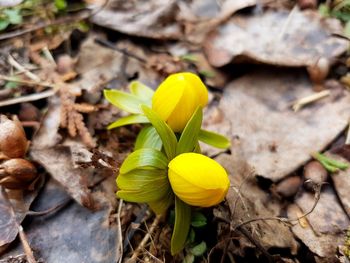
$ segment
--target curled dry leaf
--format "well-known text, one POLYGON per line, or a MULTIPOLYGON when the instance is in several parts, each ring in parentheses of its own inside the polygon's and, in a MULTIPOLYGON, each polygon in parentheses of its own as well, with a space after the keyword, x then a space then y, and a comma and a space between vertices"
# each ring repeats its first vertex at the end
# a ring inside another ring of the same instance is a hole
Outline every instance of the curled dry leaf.
POLYGON ((218 28, 216 31, 212 32, 205 42, 205 52, 211 64, 217 67, 223 66, 231 62, 239 62, 243 60, 282 66, 291 66, 295 67, 306 66, 312 66, 317 63, 320 57, 327 59, 331 59, 341 54, 347 50, 349 44, 346 40, 335 37, 330 34, 335 33, 339 33, 343 31, 339 20, 325 19, 321 19, 320 15, 316 12, 309 11, 301 12, 294 8, 292 12, 281 11, 267 12, 260 16, 249 16, 239 15, 235 16, 227 23, 218 28))
MULTIPOLYGON (((274 181, 278 181, 299 168, 310 159, 310 153, 322 151, 342 131, 347 127, 349 116, 348 112, 350 100, 348 93, 344 92, 341 96, 334 94, 312 104, 295 113, 291 108, 291 103, 298 98, 302 98, 312 93, 312 86, 305 74, 299 71, 287 71, 274 69, 272 70, 261 70, 242 77, 234 81, 226 87, 222 98, 219 104, 219 109, 223 114, 222 120, 214 124, 209 123, 204 127, 209 130, 218 131, 225 134, 230 138, 238 137, 242 146, 243 154, 251 166, 255 167, 257 174, 274 181)), ((232 152, 236 151, 235 147, 231 147, 232 152)))
MULTIPOLYGON (((73 152, 78 152, 74 148, 74 146, 64 145, 58 145, 60 138, 58 131, 60 122, 60 105, 57 98, 51 98, 48 111, 44 117, 40 128, 33 138, 33 143, 31 148, 30 155, 33 159, 42 165, 51 175, 54 179, 61 183, 70 195, 80 204, 92 209, 94 205, 92 197, 87 185, 88 183, 86 179, 90 171, 88 171, 76 166, 73 159, 73 152)), ((79 149, 87 149, 81 144, 77 143, 79 149)))

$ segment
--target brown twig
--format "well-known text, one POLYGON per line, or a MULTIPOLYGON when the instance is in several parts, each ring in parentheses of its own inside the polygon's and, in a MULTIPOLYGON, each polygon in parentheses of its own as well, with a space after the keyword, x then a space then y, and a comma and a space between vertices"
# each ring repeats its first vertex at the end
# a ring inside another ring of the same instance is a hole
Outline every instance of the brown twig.
MULTIPOLYGON (((255 218, 245 221, 235 226, 234 226, 230 228, 234 231, 243 226, 250 223, 254 222, 259 221, 276 220, 287 224, 294 225, 293 222, 297 222, 301 219, 307 216, 313 212, 317 205, 320 198, 321 190, 323 184, 319 184, 321 185, 315 185, 314 189, 315 193, 314 199, 315 201, 311 209, 307 212, 300 216, 296 218, 291 219, 280 217, 271 217, 255 218)), ((229 220, 221 218, 222 219, 230 224, 232 223, 229 220)))
POLYGON ((157 226, 158 225, 161 218, 161 215, 157 215, 152 223, 150 228, 149 230, 142 240, 139 245, 134 252, 131 258, 129 259, 128 259, 127 263, 131 263, 136 262, 136 260, 138 257, 140 253, 144 248, 154 231, 157 226))
POLYGON ((25 80, 20 79, 12 77, 4 76, 5 75, 0 75, 0 80, 2 80, 14 82, 28 85, 33 86, 41 86, 55 88, 55 85, 52 84, 47 82, 41 82, 25 80))
POLYGON ((37 261, 36 261, 32 250, 30 246, 26 236, 21 225, 18 226, 19 232, 19 234, 20 240, 22 244, 24 251, 26 255, 26 260, 27 258, 28 263, 37 263, 37 261))
POLYGON ((42 211, 28 211, 27 215, 30 216, 41 216, 49 214, 53 212, 55 212, 61 209, 67 205, 72 199, 70 198, 66 198, 60 203, 46 210, 42 211))
POLYGON ((0 101, 0 107, 2 107, 17 104, 25 102, 35 101, 38 100, 53 96, 56 92, 55 90, 49 90, 39 93, 32 94, 16 98, 9 99, 2 101, 0 101))
POLYGON ((85 10, 73 16, 63 17, 53 21, 49 21, 41 22, 29 28, 23 29, 18 30, 6 33, 0 35, 0 41, 20 36, 37 30, 42 29, 49 26, 59 25, 61 24, 70 23, 81 20, 87 19, 90 15, 90 13, 85 10))
POLYGON ((123 199, 120 199, 117 213, 116 217, 118 229, 118 236, 119 240, 117 250, 120 250, 120 253, 118 263, 121 263, 123 258, 123 241, 122 230, 120 216, 121 218, 121 212, 123 205, 123 199))

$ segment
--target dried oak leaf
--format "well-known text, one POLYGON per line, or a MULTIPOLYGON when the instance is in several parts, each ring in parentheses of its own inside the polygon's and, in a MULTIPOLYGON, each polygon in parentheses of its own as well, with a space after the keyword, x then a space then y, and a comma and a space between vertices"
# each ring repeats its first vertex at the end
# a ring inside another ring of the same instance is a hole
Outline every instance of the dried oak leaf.
POLYGON ((209 35, 204 44, 204 50, 211 64, 217 67, 223 66, 231 62, 251 61, 256 62, 281 66, 290 66, 297 67, 314 65, 320 57, 331 59, 341 54, 347 50, 349 44, 346 40, 335 37, 330 34, 335 33, 339 33, 343 30, 339 20, 327 19, 321 19, 320 15, 315 11, 308 11, 302 12, 295 9, 291 13, 286 11, 270 11, 260 15, 249 16, 243 15, 239 15, 235 16, 227 23, 218 28, 209 35))
MULTIPOLYGON (((278 181, 297 169, 310 159, 310 153, 322 151, 348 125, 350 97, 346 91, 340 96, 332 96, 316 102, 295 113, 291 108, 291 103, 297 99, 302 98, 312 93, 312 86, 305 73, 295 70, 289 71, 273 69, 255 71, 234 81, 227 86, 217 109, 224 115, 215 123, 205 123, 205 128, 223 133, 232 139, 238 137, 242 145, 243 153, 247 160, 248 164, 254 167, 257 174, 274 181, 278 181)), ((236 150, 233 146, 230 151, 235 152, 236 150)))

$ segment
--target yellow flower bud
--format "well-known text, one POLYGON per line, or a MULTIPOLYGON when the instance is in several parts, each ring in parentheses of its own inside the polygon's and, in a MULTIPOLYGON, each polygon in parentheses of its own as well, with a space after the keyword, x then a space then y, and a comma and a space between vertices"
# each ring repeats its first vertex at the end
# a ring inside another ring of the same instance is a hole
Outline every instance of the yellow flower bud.
POLYGON ((171 186, 174 192, 181 200, 190 205, 204 207, 209 207, 220 203, 224 198, 228 190, 230 183, 228 176, 224 168, 218 163, 212 159, 201 154, 193 153, 185 153, 179 155, 170 161, 168 175, 171 186))
POLYGON ((155 92, 152 101, 152 109, 172 128, 174 132, 178 132, 182 131, 198 106, 204 107, 208 101, 208 92, 204 84, 198 76, 189 72, 182 73, 177 73, 171 75, 163 81, 155 92))

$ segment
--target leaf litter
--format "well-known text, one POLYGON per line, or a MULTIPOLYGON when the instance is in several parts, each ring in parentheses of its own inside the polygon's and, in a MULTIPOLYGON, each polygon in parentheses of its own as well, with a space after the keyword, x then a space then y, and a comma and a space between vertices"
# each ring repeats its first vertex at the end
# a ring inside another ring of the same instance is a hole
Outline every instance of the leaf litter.
MULTIPOLYGON (((324 82, 329 70, 324 71, 320 58, 325 59, 329 68, 348 47, 347 41, 333 35, 341 33, 342 27, 338 20, 323 18, 314 10, 301 11, 296 8, 286 10, 284 4, 276 5, 262 1, 174 1, 166 2, 156 1, 111 1, 91 16, 91 23, 117 31, 121 34, 103 29, 91 29, 74 56, 59 45, 68 37, 62 38, 52 45, 52 39, 41 37, 41 43, 31 47, 32 55, 19 62, 29 61, 41 67, 27 67, 39 77, 41 86, 24 89, 25 85, 20 86, 21 95, 57 85, 59 89, 43 99, 48 105, 39 104, 34 100, 29 103, 46 110, 38 129, 31 138, 29 156, 47 172, 47 179, 41 192, 37 197, 38 189, 25 194, 22 200, 10 203, 2 194, 0 201, 0 225, 0 259, 10 263, 11 258, 21 257, 24 251, 15 239, 18 233, 18 224, 22 223, 35 257, 46 262, 116 262, 124 258, 135 257, 126 244, 121 251, 122 241, 126 235, 141 259, 173 260, 162 250, 169 247, 170 228, 160 221, 154 229, 152 215, 135 204, 123 204, 115 198, 115 178, 120 164, 133 147, 131 143, 141 128, 137 125, 106 132, 105 126, 124 114, 106 103, 101 95, 104 88, 124 89, 131 80, 137 79, 154 88, 170 73, 187 70, 198 72, 210 88, 210 104, 205 113, 203 128, 225 134, 231 139, 232 148, 226 153, 203 146, 203 151, 223 164, 230 174, 231 186, 225 202, 214 210, 213 224, 215 244, 208 248, 208 259, 217 261, 217 248, 223 249, 218 257, 257 262, 335 262, 344 257, 345 232, 349 225, 348 171, 342 171, 318 178, 308 175, 316 183, 330 183, 321 187, 319 198, 305 182, 302 169, 315 152, 322 152, 345 131, 349 120, 349 94, 335 79, 336 86, 324 82), (297 111, 292 111, 295 102, 315 95, 317 89, 326 90, 328 95, 306 103, 297 111), (39 56, 45 44, 49 45, 58 67, 39 56), (150 226, 153 232, 151 245, 138 247, 150 226), (62 51, 70 65, 64 65, 65 59, 58 59, 62 51), (258 67, 246 63, 260 63, 258 67), (322 74, 319 81, 315 75, 322 74)), ((16 111, 16 102, 9 108, 0 107, 7 115, 16 111)), ((338 73, 331 70, 331 77, 339 78, 338 73)), ((346 146, 340 152, 347 157, 346 146)), ((69 32, 70 40, 74 40, 74 33, 69 32)), ((1 62, 2 68, 8 66, 6 62, 1 62)), ((6 100, 16 93, 8 93, 6 100)), ((19 73, 23 81, 29 81, 19 73)), ((10 74, 9 69, 1 73, 10 74)))

